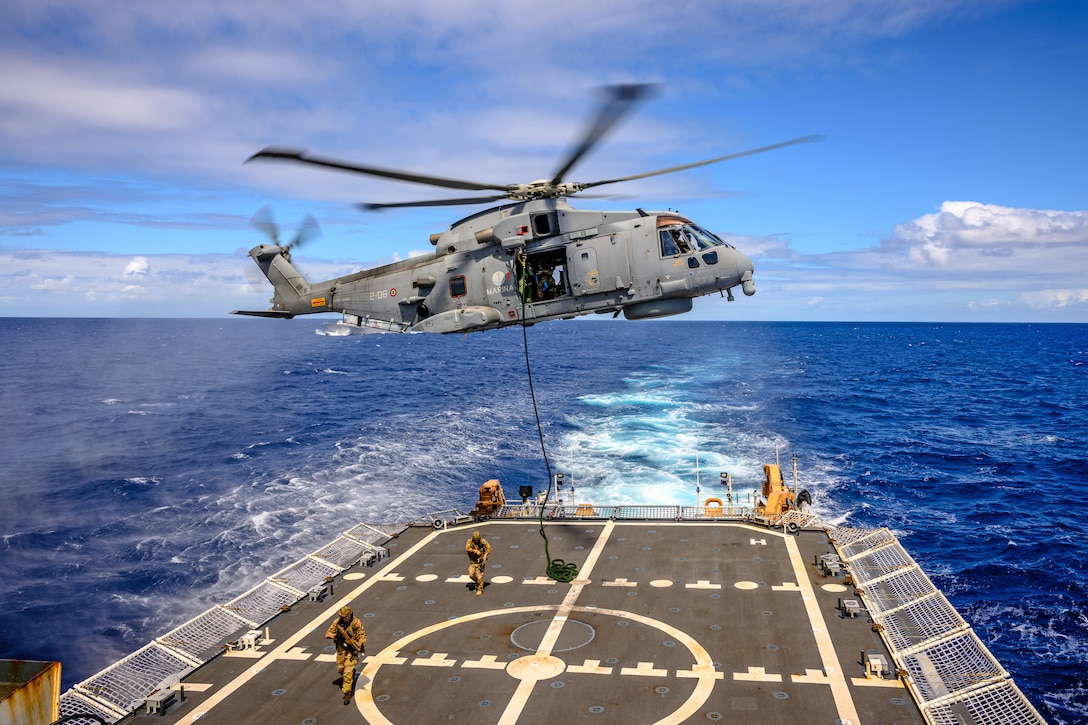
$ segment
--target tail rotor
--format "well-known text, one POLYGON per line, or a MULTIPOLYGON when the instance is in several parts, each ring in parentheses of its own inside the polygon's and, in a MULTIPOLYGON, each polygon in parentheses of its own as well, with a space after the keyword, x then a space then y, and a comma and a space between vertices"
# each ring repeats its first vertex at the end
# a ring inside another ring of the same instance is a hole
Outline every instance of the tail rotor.
POLYGON ((251 225, 258 229, 269 238, 273 245, 281 247, 283 256, 290 262, 290 251, 297 248, 322 235, 321 229, 316 219, 308 213, 300 225, 293 240, 288 245, 280 245, 280 230, 273 218, 270 205, 266 205, 256 212, 250 221, 251 225))

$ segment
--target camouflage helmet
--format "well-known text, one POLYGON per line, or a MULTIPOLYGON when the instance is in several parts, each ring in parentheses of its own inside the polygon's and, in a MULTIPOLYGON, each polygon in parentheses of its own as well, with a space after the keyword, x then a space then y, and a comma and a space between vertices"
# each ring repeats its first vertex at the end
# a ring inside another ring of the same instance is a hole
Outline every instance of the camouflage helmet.
POLYGON ((339 611, 339 615, 346 618, 351 617, 353 613, 352 609, 348 606, 343 606, 339 611))
POLYGON ((481 539, 481 535, 480 531, 477 530, 472 532, 472 540, 474 541, 478 541, 481 539))

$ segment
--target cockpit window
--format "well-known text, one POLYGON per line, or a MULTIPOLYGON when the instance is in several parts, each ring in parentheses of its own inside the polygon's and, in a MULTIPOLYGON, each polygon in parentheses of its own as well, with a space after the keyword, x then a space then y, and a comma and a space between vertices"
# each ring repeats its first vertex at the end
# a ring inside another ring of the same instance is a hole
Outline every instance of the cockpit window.
POLYGON ((729 246, 716 236, 695 224, 688 222, 659 227, 659 234, 661 246, 661 255, 665 257, 690 254, 717 246, 729 246))

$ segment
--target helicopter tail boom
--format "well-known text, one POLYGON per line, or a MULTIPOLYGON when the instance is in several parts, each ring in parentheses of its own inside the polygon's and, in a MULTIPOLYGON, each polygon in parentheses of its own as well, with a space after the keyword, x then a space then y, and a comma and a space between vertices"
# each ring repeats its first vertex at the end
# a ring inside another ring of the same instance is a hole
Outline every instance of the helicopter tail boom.
POLYGON ((248 252, 274 288, 273 306, 271 310, 255 311, 236 310, 231 314, 289 319, 297 314, 329 311, 330 307, 327 297, 314 297, 311 285, 291 263, 288 249, 276 245, 260 244, 248 252))

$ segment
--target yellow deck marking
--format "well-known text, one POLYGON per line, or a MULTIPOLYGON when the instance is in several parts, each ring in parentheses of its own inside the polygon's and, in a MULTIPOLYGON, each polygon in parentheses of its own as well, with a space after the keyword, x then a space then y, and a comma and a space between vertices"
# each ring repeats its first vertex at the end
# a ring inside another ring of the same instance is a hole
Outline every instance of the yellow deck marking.
POLYGON ((858 723, 860 720, 849 690, 844 673, 839 670, 837 655, 818 604, 813 586, 807 575, 806 565, 801 556, 795 539, 791 536, 783 536, 784 541, 802 594, 802 598, 822 661, 823 672, 827 675, 840 720, 858 723))
POLYGON ((621 668, 621 675, 662 677, 667 676, 669 670, 653 668, 653 662, 639 662, 636 668, 621 668))
POLYGON ((609 675, 613 672, 613 667, 600 667, 600 660, 592 659, 586 659, 582 665, 572 665, 567 667, 568 672, 584 674, 600 674, 609 675))
POLYGON ((684 586, 689 589, 703 589, 720 590, 722 585, 720 584, 713 584, 706 580, 698 580, 695 584, 689 583, 684 586))
POLYGON ((768 674, 764 667, 756 667, 750 666, 746 673, 736 672, 733 673, 733 679, 743 681, 766 682, 782 682, 782 675, 778 674, 768 674))
POLYGON ((442 652, 434 652, 428 658, 419 657, 412 661, 411 665, 418 666, 445 667, 451 667, 456 664, 456 660, 447 659, 448 653, 442 652))
POLYGON ((716 671, 712 665, 701 664, 697 664, 689 670, 676 670, 675 675, 679 678, 690 678, 688 679, 710 677, 716 680, 720 680, 724 679, 724 673, 716 671))
POLYGON ((612 581, 603 581, 601 586, 611 587, 615 586, 617 587, 622 586, 637 587, 638 583, 629 581, 625 578, 619 578, 612 581))
POLYGON ((463 667, 470 669, 506 669, 508 662, 497 662, 497 655, 485 655, 477 660, 465 660, 462 664, 463 667))

